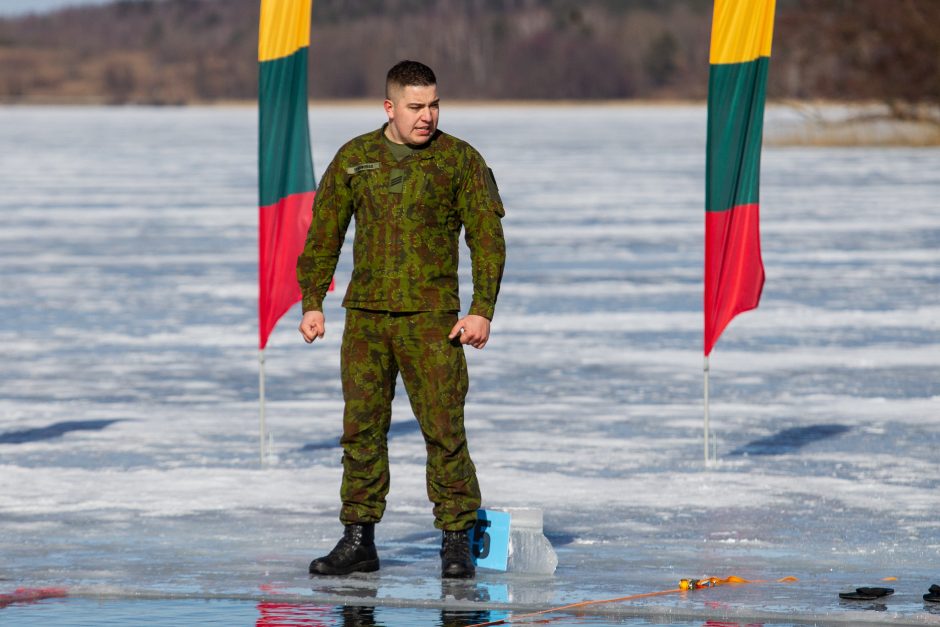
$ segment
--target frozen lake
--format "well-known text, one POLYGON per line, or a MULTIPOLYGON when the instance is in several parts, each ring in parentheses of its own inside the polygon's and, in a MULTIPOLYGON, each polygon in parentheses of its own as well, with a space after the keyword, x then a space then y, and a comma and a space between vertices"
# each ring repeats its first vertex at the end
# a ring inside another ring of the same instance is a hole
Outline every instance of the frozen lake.
MULTIPOLYGON (((376 531, 384 568, 374 577, 312 582, 305 576, 308 560, 331 548, 338 536, 341 298, 352 261, 347 250, 326 306, 327 336, 311 348, 297 334, 299 307, 288 313, 272 335, 267 354, 268 421, 277 459, 259 468, 256 329, 257 112, 250 108, 0 108, 0 344, 0 594, 21 586, 60 586, 79 598, 277 599, 300 603, 458 606, 523 610, 674 588, 679 578, 736 575, 750 579, 800 578, 793 584, 759 584, 603 606, 612 616, 940 625, 940 609, 920 599, 940 573, 940 149, 765 148, 761 191, 763 252, 767 278, 761 307, 732 321, 712 355, 712 416, 720 462, 706 470, 702 457, 702 287, 705 107, 454 107, 443 102, 440 128, 474 143, 494 170, 507 210, 508 265, 488 347, 468 354, 472 376, 466 423, 487 507, 540 507, 560 562, 554 578, 534 579, 485 571, 458 593, 440 588, 438 542, 424 488, 424 445, 401 388, 396 401, 391 445, 392 486, 386 518, 376 531), (898 591, 879 606, 839 602, 837 592, 864 585, 890 585, 898 591)), ((342 142, 383 122, 379 104, 368 107, 312 107, 310 120, 318 178, 342 142)), ((767 132, 793 119, 787 110, 768 111, 767 132)))

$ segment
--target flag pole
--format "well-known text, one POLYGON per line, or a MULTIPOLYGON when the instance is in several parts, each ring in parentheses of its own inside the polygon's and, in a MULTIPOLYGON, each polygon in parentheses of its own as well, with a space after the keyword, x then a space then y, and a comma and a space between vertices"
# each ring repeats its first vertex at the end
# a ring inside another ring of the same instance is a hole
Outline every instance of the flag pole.
POLYGON ((264 366, 265 362, 264 355, 264 348, 259 349, 258 359, 259 361, 259 440, 260 462, 262 469, 265 464, 265 441, 266 429, 265 406, 265 373, 264 366))
POLYGON ((709 433, 710 429, 709 402, 709 358, 707 354, 704 358, 704 457, 706 468, 709 464, 709 433))

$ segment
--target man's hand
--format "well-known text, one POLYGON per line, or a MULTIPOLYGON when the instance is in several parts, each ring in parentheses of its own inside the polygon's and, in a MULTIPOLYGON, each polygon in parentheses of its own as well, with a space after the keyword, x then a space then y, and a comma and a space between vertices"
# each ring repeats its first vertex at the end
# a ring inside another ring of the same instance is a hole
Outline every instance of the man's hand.
POLYGON ((448 337, 449 339, 453 339, 459 336, 461 344, 468 344, 475 348, 479 349, 483 349, 488 340, 490 332, 490 320, 482 316, 476 315, 467 315, 456 323, 448 337))
POLYGON ((320 311, 308 311, 303 314, 303 317, 299 326, 299 330, 308 344, 313 342, 318 338, 322 338, 325 333, 325 319, 324 314, 320 311))

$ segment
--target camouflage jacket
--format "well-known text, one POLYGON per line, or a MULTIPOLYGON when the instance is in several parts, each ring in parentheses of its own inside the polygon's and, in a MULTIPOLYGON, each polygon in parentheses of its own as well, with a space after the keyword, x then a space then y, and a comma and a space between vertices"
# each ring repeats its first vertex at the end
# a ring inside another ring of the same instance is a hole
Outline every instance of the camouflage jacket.
POLYGON ((303 311, 320 310, 334 272, 351 217, 356 216, 352 274, 343 303, 344 307, 398 312, 460 309, 458 281, 459 233, 463 226, 472 266, 473 297, 469 312, 492 319, 505 261, 505 246, 501 222, 504 211, 492 173, 479 153, 467 143, 438 130, 428 144, 398 162, 384 139, 384 128, 358 137, 342 146, 324 174, 315 197, 312 220, 305 247, 298 260, 297 275, 303 296, 303 311))

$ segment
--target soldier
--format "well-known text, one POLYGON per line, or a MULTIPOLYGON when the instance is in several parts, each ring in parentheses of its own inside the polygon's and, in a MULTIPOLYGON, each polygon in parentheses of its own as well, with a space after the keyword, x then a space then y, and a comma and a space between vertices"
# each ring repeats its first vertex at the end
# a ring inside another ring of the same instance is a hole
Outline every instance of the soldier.
POLYGON ((344 451, 340 518, 345 534, 329 554, 312 561, 309 570, 312 575, 341 575, 378 570, 379 561, 374 542, 374 525, 383 517, 389 485, 387 438, 397 377, 400 373, 427 447, 426 484, 437 527, 442 530, 442 578, 469 578, 475 575, 466 531, 474 525, 481 495, 464 428, 464 402, 469 383, 463 344, 482 349, 487 343, 505 260, 505 247, 501 222, 504 211, 493 175, 479 153, 467 143, 438 130, 439 108, 435 74, 429 67, 414 61, 401 61, 388 71, 384 107, 389 121, 380 129, 360 136, 342 146, 324 174, 315 198, 313 221, 296 271, 303 294, 303 317, 299 328, 308 344, 325 335, 322 302, 331 281, 351 217, 356 216, 352 274, 345 297, 346 319, 341 351, 341 376, 345 405, 341 443, 344 451), (457 273, 461 227, 471 255, 473 296, 467 316, 457 319, 460 308, 457 273))

